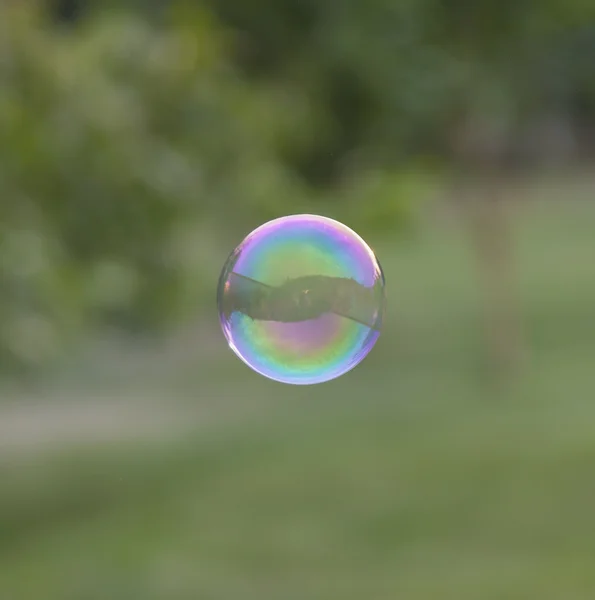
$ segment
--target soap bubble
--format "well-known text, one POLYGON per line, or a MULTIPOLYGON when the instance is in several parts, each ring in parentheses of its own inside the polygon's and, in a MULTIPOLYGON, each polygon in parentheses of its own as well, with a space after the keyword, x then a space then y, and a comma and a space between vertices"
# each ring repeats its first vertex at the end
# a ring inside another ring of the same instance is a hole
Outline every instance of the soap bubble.
POLYGON ((230 255, 224 266, 220 277, 217 297, 220 322, 228 344, 238 357, 259 374, 277 381, 290 384, 316 384, 339 377, 359 364, 370 351, 379 337, 385 306, 384 276, 377 258, 363 239, 348 227, 330 218, 312 215, 292 215, 265 223, 248 235, 230 255))

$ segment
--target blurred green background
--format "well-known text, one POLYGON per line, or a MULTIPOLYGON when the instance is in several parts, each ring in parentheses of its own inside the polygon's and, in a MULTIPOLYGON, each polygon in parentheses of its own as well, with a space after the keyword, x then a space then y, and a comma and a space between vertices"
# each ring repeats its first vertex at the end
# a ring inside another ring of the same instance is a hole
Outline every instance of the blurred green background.
POLYGON ((63 0, 51 3, 3 0, 0 14, 0 600, 454 599, 591 600, 595 597, 595 82, 595 4, 587 0, 502 1, 438 0, 257 0, 151 1, 63 0), (374 351, 358 368, 336 381, 313 387, 285 387, 252 373, 229 351, 219 330, 215 301, 216 278, 228 254, 244 235, 267 219, 298 212, 314 212, 337 218, 356 230, 376 249, 387 278, 387 325, 374 351))

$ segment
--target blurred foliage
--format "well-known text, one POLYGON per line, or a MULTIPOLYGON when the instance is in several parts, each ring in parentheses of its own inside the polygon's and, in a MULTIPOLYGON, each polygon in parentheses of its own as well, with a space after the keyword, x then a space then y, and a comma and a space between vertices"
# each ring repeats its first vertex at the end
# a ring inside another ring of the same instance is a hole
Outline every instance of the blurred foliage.
POLYGON ((270 147, 293 118, 269 92, 249 89, 223 59, 225 40, 206 13, 194 11, 168 30, 159 29, 135 17, 99 18, 68 35, 48 28, 28 12, 13 11, 0 63, 1 207, 0 285, 2 289, 0 320, 0 346, 3 366, 15 362, 38 363, 51 356, 65 338, 86 323, 100 322, 136 329, 153 327, 175 314, 181 290, 188 282, 202 279, 191 248, 179 248, 191 222, 204 224, 212 219, 241 220, 256 211, 266 212, 270 197, 291 199, 293 183, 275 159, 270 147))
POLYGON ((51 3, 24 2, 3 4, 0 46, 0 314, 0 363, 3 367, 38 366, 57 356, 66 343, 90 327, 106 325, 133 331, 159 331, 211 296, 214 264, 211 254, 218 243, 226 246, 264 220, 291 212, 317 211, 345 220, 362 233, 389 231, 409 221, 412 208, 427 192, 428 166, 445 155, 458 114, 472 106, 495 114, 545 110, 552 99, 576 100, 589 115, 595 113, 590 61, 575 60, 586 42, 595 39, 592 4, 585 1, 454 3, 426 2, 269 0, 247 3, 225 0, 197 2, 64 1, 51 3), (571 33, 580 26, 584 40, 579 45, 571 33))

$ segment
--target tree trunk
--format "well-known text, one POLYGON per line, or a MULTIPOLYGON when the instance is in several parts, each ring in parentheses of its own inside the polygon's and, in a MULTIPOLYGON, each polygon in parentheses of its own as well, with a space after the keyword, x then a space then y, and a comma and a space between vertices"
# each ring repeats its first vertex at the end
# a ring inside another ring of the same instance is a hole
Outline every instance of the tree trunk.
POLYGON ((455 186, 455 200, 458 205, 476 257, 484 305, 484 328, 489 372, 498 382, 508 381, 521 369, 525 353, 520 304, 515 275, 514 242, 509 219, 510 204, 506 201, 506 165, 510 138, 504 130, 492 121, 475 118, 466 122, 457 132, 454 147, 464 173, 455 186))

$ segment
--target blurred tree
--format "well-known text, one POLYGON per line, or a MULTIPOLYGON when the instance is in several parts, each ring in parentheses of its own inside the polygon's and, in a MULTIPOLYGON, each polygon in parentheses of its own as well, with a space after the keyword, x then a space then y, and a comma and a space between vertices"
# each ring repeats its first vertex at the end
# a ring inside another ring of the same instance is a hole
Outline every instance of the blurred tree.
POLYGON ((506 2, 473 4, 465 1, 459 3, 459 20, 450 10, 438 19, 447 25, 445 31, 452 40, 451 50, 468 65, 468 75, 461 82, 450 128, 450 152, 463 171, 462 178, 456 174, 452 194, 462 207, 476 253, 485 294, 486 335, 490 365, 498 378, 506 378, 518 370, 526 353, 522 330, 520 309, 514 274, 514 241, 510 231, 508 208, 505 204, 506 189, 504 183, 512 166, 519 167, 519 145, 526 122, 538 118, 548 110, 560 110, 559 98, 548 89, 551 78, 542 78, 543 72, 539 68, 554 46, 582 21, 593 19, 594 7, 578 0, 569 4, 551 0, 538 6, 531 3, 506 2), (475 181, 469 186, 468 175, 471 171, 475 181))
MULTIPOLYGON (((356 220, 358 230, 390 228, 407 221, 409 210, 427 191, 426 160, 454 160, 466 169, 489 176, 488 197, 495 198, 495 174, 519 157, 511 150, 529 117, 563 105, 562 96, 581 114, 581 121, 594 120, 595 106, 588 61, 582 61, 577 31, 592 31, 595 4, 587 0, 505 1, 436 0, 370 1, 259 0, 250 3, 227 0, 180 1, 102 0, 58 0, 40 5, 61 23, 77 23, 77 27, 51 29, 29 1, 4 6, 0 56, 0 261, 0 348, 5 364, 40 363, 86 323, 114 324, 137 330, 155 329, 176 314, 189 285, 198 288, 209 258, 197 259, 196 233, 245 231, 267 218, 311 208, 356 220), (564 77, 550 77, 552 63, 564 77)), ((497 235, 474 235, 477 240, 504 239, 505 225, 497 235)), ((495 256, 497 249, 478 248, 479 256, 495 256)), ((504 223, 494 218, 483 223, 504 223)))
POLYGON ((7 23, 0 64, 0 262, 0 350, 2 367, 41 364, 56 354, 68 337, 87 325, 105 324, 138 331, 158 328, 175 318, 188 286, 195 290, 208 268, 206 254, 199 265, 192 255, 197 246, 179 250, 185 235, 193 239, 209 230, 209 223, 223 222, 231 233, 245 219, 267 212, 270 199, 290 201, 301 194, 276 160, 270 147, 287 119, 268 91, 251 91, 225 61, 225 37, 206 11, 188 10, 166 29, 154 27, 143 19, 120 15, 99 17, 67 35, 46 28, 42 17, 22 4, 4 12, 7 23))
POLYGON ((72 23, 78 22, 82 14, 83 6, 80 0, 53 0, 50 6, 50 13, 58 22, 71 24, 72 23))

